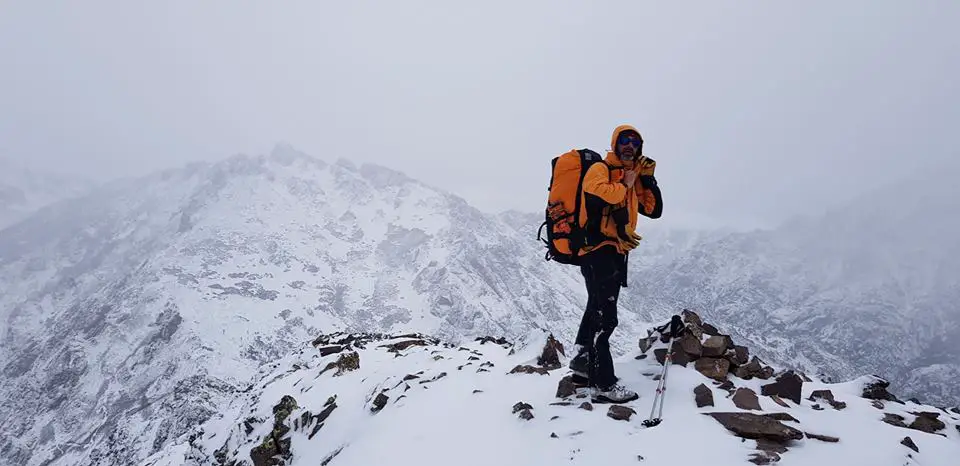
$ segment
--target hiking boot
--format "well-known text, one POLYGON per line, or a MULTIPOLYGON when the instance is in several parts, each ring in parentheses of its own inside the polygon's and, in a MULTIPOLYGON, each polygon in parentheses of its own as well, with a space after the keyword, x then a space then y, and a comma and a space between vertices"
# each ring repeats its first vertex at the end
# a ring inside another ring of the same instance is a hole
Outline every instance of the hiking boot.
POLYGON ((618 384, 614 384, 613 386, 605 389, 597 388, 592 395, 593 401, 603 403, 623 403, 635 400, 639 398, 638 394, 618 384))
POLYGON ((569 364, 569 366, 574 375, 587 379, 588 377, 588 363, 589 365, 588 354, 586 351, 582 351, 572 358, 569 364))

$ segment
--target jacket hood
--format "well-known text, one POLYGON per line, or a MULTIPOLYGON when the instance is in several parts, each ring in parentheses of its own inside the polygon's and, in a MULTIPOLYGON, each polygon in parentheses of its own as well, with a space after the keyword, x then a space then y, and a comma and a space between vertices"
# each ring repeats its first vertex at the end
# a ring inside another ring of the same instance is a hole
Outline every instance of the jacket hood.
MULTIPOLYGON (((616 142, 619 136, 622 132, 630 130, 635 132, 639 135, 641 135, 641 142, 642 140, 642 134, 634 126, 627 124, 623 124, 616 127, 612 134, 610 147, 606 158, 608 163, 612 163, 616 166, 622 166, 622 163, 616 153, 616 142)), ((642 145, 639 151, 638 149, 638 157, 642 152, 642 145)))

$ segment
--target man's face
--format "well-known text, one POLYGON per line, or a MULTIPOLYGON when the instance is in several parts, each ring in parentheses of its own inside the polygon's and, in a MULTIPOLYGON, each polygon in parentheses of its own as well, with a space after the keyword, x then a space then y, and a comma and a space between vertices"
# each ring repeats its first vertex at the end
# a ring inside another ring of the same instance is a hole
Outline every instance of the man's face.
POLYGON ((624 131, 618 135, 617 142, 617 148, 616 152, 621 161, 627 163, 631 163, 636 159, 638 150, 640 146, 640 137, 636 132, 630 131, 624 131))

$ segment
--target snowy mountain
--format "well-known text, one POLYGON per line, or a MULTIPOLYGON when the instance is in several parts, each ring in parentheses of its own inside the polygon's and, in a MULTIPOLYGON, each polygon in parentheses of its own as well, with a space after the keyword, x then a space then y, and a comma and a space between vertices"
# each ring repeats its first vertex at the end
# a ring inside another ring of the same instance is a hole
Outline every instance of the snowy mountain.
POLYGON ((82 179, 31 170, 26 169, 10 161, 0 158, 0 230, 26 217, 37 210, 54 202, 80 195, 93 187, 93 183, 82 179))
MULTIPOLYGON (((0 331, 0 423, 8 434, 0 442, 0 456, 16 464, 70 464, 75 453, 97 464, 128 464, 153 452, 211 414, 244 387, 260 365, 278 359, 319 334, 336 331, 428 332, 451 341, 487 334, 515 336, 545 325, 572 339, 586 294, 577 270, 545 262, 533 231, 520 235, 499 217, 484 215, 456 197, 431 188, 401 174, 376 166, 355 166, 345 159, 330 164, 281 146, 268 156, 237 156, 216 164, 199 164, 138 179, 110 183, 88 195, 54 205, 0 233, 0 331)), ((617 344, 625 345, 641 330, 627 312, 617 344)))
MULTIPOLYGON (((0 421, 6 436, 0 440, 0 464, 132 464, 177 442, 203 422, 254 392, 263 370, 301 349, 318 335, 339 332, 427 333, 452 345, 470 344, 476 336, 493 335, 516 339, 538 329, 548 329, 566 344, 573 338, 586 294, 577 269, 543 261, 543 248, 535 239, 540 217, 516 212, 486 216, 458 198, 383 167, 314 159, 282 145, 267 156, 237 156, 214 164, 197 164, 143 178, 113 182, 83 196, 55 203, 0 233, 0 421)), ((646 221, 639 230, 646 238, 631 258, 630 287, 622 293, 620 324, 612 342, 620 352, 633 350, 649 321, 658 321, 684 307, 695 308, 769 360, 848 380, 868 372, 890 377, 897 391, 920 394, 926 400, 956 392, 951 320, 958 274, 950 261, 950 225, 942 225, 941 234, 924 236, 929 216, 906 206, 896 210, 910 219, 857 208, 817 220, 805 220, 777 231, 729 234, 665 231, 646 221), (939 258, 903 245, 895 233, 941 247, 939 258), (920 328, 904 327, 928 318, 940 315, 920 328), (916 380, 906 376, 905 368, 916 368, 916 380)))
POLYGON ((632 274, 630 295, 643 300, 640 308, 652 311, 648 318, 682 306, 700 310, 706 317, 727 326, 735 336, 749 342, 771 360, 787 362, 838 378, 848 378, 863 372, 883 374, 904 395, 938 403, 957 404, 960 400, 960 303, 960 210, 953 187, 954 174, 944 173, 921 180, 906 180, 910 195, 894 196, 894 187, 865 195, 825 215, 799 219, 775 230, 688 237, 651 235, 649 245, 658 245, 638 260, 640 270, 632 274))
MULTIPOLYGON (((729 349, 723 335, 689 334, 671 346, 659 340, 644 351, 635 348, 615 361, 622 382, 639 390, 640 399, 622 404, 596 404, 567 385, 565 349, 544 332, 532 332, 516 343, 488 338, 456 345, 422 335, 327 334, 264 367, 257 381, 206 422, 147 459, 145 466, 200 465, 369 465, 373 464, 480 465, 580 464, 585 465, 684 464, 732 465, 781 463, 788 464, 953 465, 960 450, 960 411, 898 401, 879 378, 867 376, 832 384, 761 364, 756 358, 734 370, 731 362, 748 348, 729 349), (668 347, 673 349, 661 410, 651 411, 668 347), (647 426, 644 421, 658 417, 659 424, 647 426)), ((707 331, 690 318, 686 328, 707 331)))

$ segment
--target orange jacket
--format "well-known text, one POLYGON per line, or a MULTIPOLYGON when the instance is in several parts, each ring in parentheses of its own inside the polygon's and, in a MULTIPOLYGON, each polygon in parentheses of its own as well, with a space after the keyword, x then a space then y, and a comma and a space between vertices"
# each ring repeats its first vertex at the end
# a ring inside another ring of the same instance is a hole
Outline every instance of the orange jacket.
POLYGON ((655 161, 644 157, 640 159, 639 167, 624 166, 614 152, 619 134, 628 129, 639 132, 631 125, 621 125, 614 130, 611 141, 611 148, 608 152, 603 163, 596 163, 590 167, 584 177, 579 220, 580 226, 587 229, 587 246, 579 251, 580 256, 606 244, 616 247, 620 254, 626 254, 617 240, 618 234, 617 224, 612 214, 619 209, 626 209, 626 224, 632 229, 636 230, 638 214, 653 218, 659 218, 662 209, 660 193, 654 178, 655 161), (622 183, 625 168, 638 168, 636 181, 630 188, 622 183))

